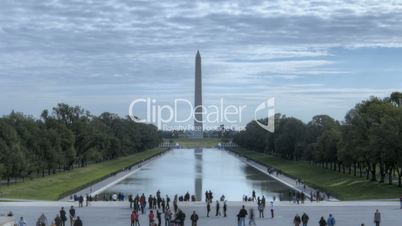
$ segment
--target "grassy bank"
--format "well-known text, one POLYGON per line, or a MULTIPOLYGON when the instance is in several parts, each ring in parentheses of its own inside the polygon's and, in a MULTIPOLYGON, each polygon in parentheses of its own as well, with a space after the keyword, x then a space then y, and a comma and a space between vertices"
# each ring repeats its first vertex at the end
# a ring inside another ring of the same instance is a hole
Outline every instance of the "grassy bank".
POLYGON ((186 138, 180 138, 176 139, 167 139, 167 141, 168 141, 172 140, 174 143, 178 143, 184 148, 198 148, 196 147, 210 148, 214 147, 219 143, 221 142, 219 138, 204 138, 200 139, 186 138))
POLYGON ((324 191, 327 191, 341 200, 357 200, 398 198, 402 193, 402 188, 398 188, 396 185, 380 184, 376 182, 372 182, 365 179, 328 170, 314 166, 307 162, 301 161, 292 161, 280 159, 269 155, 244 149, 236 149, 234 151, 247 157, 280 170, 289 176, 296 178, 300 178, 304 180, 306 184, 320 189, 324 191))
POLYGON ((84 186, 108 176, 112 173, 141 161, 161 152, 163 150, 158 148, 123 157, 117 159, 96 164, 91 164, 84 168, 77 168, 71 171, 63 172, 57 174, 20 183, 8 185, 0 185, 0 198, 14 198, 23 199, 46 200, 57 200, 61 194, 66 194, 66 192, 73 191, 84 186))

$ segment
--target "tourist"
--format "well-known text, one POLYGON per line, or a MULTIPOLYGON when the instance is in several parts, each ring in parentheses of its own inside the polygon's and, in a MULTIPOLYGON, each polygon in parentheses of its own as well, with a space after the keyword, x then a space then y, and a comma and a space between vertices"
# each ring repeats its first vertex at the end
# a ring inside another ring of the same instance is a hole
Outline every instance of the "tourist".
POLYGON ((197 226, 197 223, 199 218, 195 211, 193 211, 193 215, 192 213, 190 220, 191 218, 192 226, 197 226))
POLYGON ((262 204, 260 204, 262 203, 258 204, 259 218, 264 218, 264 209, 262 204))
POLYGON ((301 219, 299 215, 297 213, 296 216, 294 218, 293 222, 295 226, 299 226, 301 222, 301 219))
POLYGON ((303 226, 307 226, 308 225, 309 217, 306 213, 303 213, 302 217, 301 218, 303 225, 303 226))
POLYGON ((400 197, 400 209, 402 209, 402 194, 400 197))
POLYGON ((54 220, 54 224, 57 226, 62 226, 62 220, 59 214, 57 214, 55 219, 54 220))
POLYGON ((164 213, 166 210, 166 204, 165 199, 162 199, 161 205, 162 207, 162 212, 164 213))
POLYGON ((155 220, 155 218, 154 220, 155 216, 152 210, 151 210, 148 216, 149 221, 149 225, 152 226, 153 226, 153 224, 155 220))
POLYGON ((244 204, 241 209, 237 215, 238 219, 238 225, 241 226, 245 226, 245 218, 247 215, 247 209, 246 211, 244 204))
POLYGON ((216 202, 216 216, 221 216, 220 209, 220 205, 218 199, 216 202))
POLYGON ((164 214, 165 220, 165 226, 170 226, 170 223, 172 218, 172 214, 169 208, 167 208, 164 214))
POLYGON ((43 212, 40 217, 38 219, 36 225, 39 226, 47 226, 48 222, 48 219, 47 218, 44 214, 43 212))
POLYGON ((166 208, 170 209, 170 198, 167 194, 166 197, 166 208))
POLYGON ((71 206, 69 211, 70 217, 70 225, 73 226, 75 218, 75 210, 73 206, 71 206))
POLYGON ((142 194, 140 198, 140 204, 141 212, 143 215, 146 207, 146 199, 144 194, 142 194))
POLYGON ((61 207, 60 213, 60 217, 62 222, 61 226, 65 226, 65 222, 67 221, 66 212, 64 209, 64 207, 61 207))
POLYGON ((254 189, 252 192, 252 200, 255 201, 256 199, 256 193, 254 189))
POLYGON ((223 208, 224 217, 227 217, 227 204, 225 199, 224 203, 223 208))
POLYGON ((185 218, 185 214, 181 211, 183 210, 178 209, 178 211, 175 218, 175 222, 178 223, 178 226, 184 226, 185 218))
POLYGON ((249 218, 249 225, 256 225, 255 220, 254 210, 252 206, 249 211, 250 211, 249 218))
POLYGON ((271 218, 274 218, 274 203, 272 200, 270 203, 270 206, 271 218))
POLYGON ((83 205, 84 199, 82 195, 80 195, 79 199, 78 197, 79 204, 79 208, 83 207, 83 205))
POLYGON ((134 208, 133 207, 133 203, 134 199, 133 201, 133 196, 131 193, 128 198, 130 205, 130 209, 134 208))
POLYGON ((159 208, 158 207, 156 214, 158 222, 158 226, 161 226, 162 223, 161 218, 161 212, 159 208))
POLYGON ((83 222, 81 220, 79 216, 78 215, 74 223, 74 226, 83 226, 83 222))
POLYGON ((334 226, 335 224, 335 218, 331 215, 333 214, 329 214, 329 216, 327 220, 327 225, 330 226, 334 226))
POLYGON ((209 214, 211 210, 210 206, 210 202, 207 202, 207 217, 209 217, 209 214))
POLYGON ((23 217, 20 217, 20 220, 18 222, 18 226, 27 226, 27 224, 23 217))
POLYGON ((381 218, 381 214, 378 209, 377 209, 375 213, 374 214, 374 222, 376 226, 380 226, 381 218))
POLYGON ((319 225, 320 226, 327 226, 327 222, 325 220, 323 216, 320 218, 319 225))
POLYGON ((85 204, 87 208, 89 205, 89 199, 90 199, 88 194, 86 194, 84 201, 85 199, 85 204))
POLYGON ((137 212, 136 211, 132 211, 130 218, 131 218, 131 226, 137 226, 141 225, 139 223, 139 216, 137 212))

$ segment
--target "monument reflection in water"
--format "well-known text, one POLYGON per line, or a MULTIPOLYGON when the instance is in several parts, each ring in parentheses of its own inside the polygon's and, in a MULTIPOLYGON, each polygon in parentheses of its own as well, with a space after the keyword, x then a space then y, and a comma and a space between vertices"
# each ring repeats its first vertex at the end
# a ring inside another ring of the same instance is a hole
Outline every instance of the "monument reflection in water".
POLYGON ((131 194, 135 195, 144 193, 146 195, 155 194, 158 189, 163 195, 168 194, 172 199, 175 194, 183 195, 187 192, 196 196, 197 200, 205 200, 204 194, 206 190, 211 190, 214 195, 214 199, 219 199, 221 195, 225 195, 226 199, 230 201, 240 201, 244 195, 250 196, 254 189, 258 197, 264 195, 269 201, 274 196, 283 200, 288 200, 288 194, 291 189, 243 162, 229 153, 216 149, 205 149, 201 150, 187 149, 177 149, 167 153, 163 156, 143 167, 137 172, 115 185, 104 191, 104 193, 112 194, 121 192, 126 195, 131 194))

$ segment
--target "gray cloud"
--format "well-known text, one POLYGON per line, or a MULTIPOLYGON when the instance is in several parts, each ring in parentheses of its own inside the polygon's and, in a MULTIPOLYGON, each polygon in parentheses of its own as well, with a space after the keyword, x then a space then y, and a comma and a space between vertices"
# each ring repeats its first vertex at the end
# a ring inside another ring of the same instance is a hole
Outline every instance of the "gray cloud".
MULTIPOLYGON (((38 115, 37 109, 52 106, 58 101, 75 102, 93 107, 94 111, 109 110, 106 106, 118 106, 116 111, 124 115, 126 106, 134 96, 152 95, 162 99, 184 96, 192 97, 195 50, 200 49, 203 57, 205 93, 212 97, 224 96, 247 102, 265 95, 279 95, 286 101, 295 95, 309 99, 314 95, 332 101, 329 94, 307 92, 314 88, 303 84, 313 84, 309 77, 354 76, 352 72, 338 66, 338 62, 333 55, 333 48, 402 48, 402 1, 255 1, 226 1, 220 0, 200 1, 172 0, 161 1, 97 0, 4 0, 0 9, 0 88, 5 95, 1 98, 0 113, 5 114, 14 107, 38 115), (290 91, 295 89, 295 81, 300 92, 290 91), (97 97, 104 99, 101 104, 97 97)), ((365 89, 350 87, 359 93, 358 97, 348 102, 343 98, 337 113, 346 111, 352 101, 369 94, 365 89)), ((322 82, 317 78, 321 89, 334 89, 328 79, 322 82)), ((346 95, 357 97, 354 93, 338 90, 334 95, 346 95)), ((314 114, 313 110, 304 110, 311 113, 300 116, 307 118, 314 114)), ((385 95, 383 90, 375 90, 371 93, 385 95)), ((315 109, 319 108, 321 102, 316 102, 315 109)))

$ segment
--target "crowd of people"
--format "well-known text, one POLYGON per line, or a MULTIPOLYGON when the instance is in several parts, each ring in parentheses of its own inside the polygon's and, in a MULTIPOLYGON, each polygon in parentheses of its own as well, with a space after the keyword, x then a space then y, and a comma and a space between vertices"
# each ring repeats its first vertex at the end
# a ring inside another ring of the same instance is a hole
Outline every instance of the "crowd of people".
MULTIPOLYGON (((74 207, 75 206, 71 206, 67 214, 67 211, 62 206, 58 214, 56 214, 55 218, 51 219, 47 219, 49 218, 43 213, 40 215, 36 221, 36 226, 66 226, 66 225, 68 221, 70 222, 70 226, 83 226, 83 222, 80 217, 76 215, 76 211, 74 207)), ((24 217, 20 217, 19 221, 14 225, 19 226, 26 226, 31 225, 33 224, 28 224, 24 217)))
MULTIPOLYGON (((170 204, 171 200, 168 195, 162 196, 160 191, 158 190, 155 195, 149 195, 147 198, 145 194, 137 195, 129 195, 128 199, 131 211, 129 217, 132 226, 140 226, 140 216, 146 217, 150 226, 181 226, 185 226, 186 214, 179 207, 178 202, 186 200, 190 202, 192 196, 188 193, 183 196, 175 195, 172 201, 172 205, 170 204)), ((256 204, 251 204, 248 210, 243 205, 236 215, 238 226, 245 226, 248 218, 248 225, 256 225, 256 218, 255 207, 257 207, 259 218, 265 218, 265 212, 267 201, 263 194, 262 197, 256 196, 256 192, 253 190, 249 197, 245 196, 243 201, 251 201, 256 204)), ((83 221, 76 213, 74 206, 71 206, 69 210, 65 210, 62 206, 55 218, 48 218, 43 212, 38 218, 36 222, 36 226, 65 226, 69 222, 71 226, 83 226, 83 221)), ((211 206, 214 206, 214 213, 215 217, 228 217, 228 205, 224 195, 214 201, 212 191, 210 190, 205 192, 206 209, 206 213, 205 217, 209 218, 212 210, 211 206)), ((293 219, 294 226, 308 226, 312 221, 309 215, 305 211, 302 215, 296 214, 293 219)), ((323 215, 312 225, 327 226, 335 226, 336 222, 335 217, 330 213, 326 219, 323 215)), ((198 222, 200 218, 197 212, 193 211, 189 218, 192 226, 197 226, 198 222)), ((381 222, 381 213, 377 209, 374 214, 373 220, 376 226, 380 226, 381 222)), ((268 202, 270 215, 272 219, 276 216, 274 207, 275 201, 274 199, 268 202)), ((15 226, 28 226, 28 224, 22 216, 15 226)), ((77 198, 79 204, 82 201, 81 196, 77 198)), ((9 212, 7 216, 13 216, 13 212, 9 212)), ((402 210, 402 195, 400 201, 402 210)))

